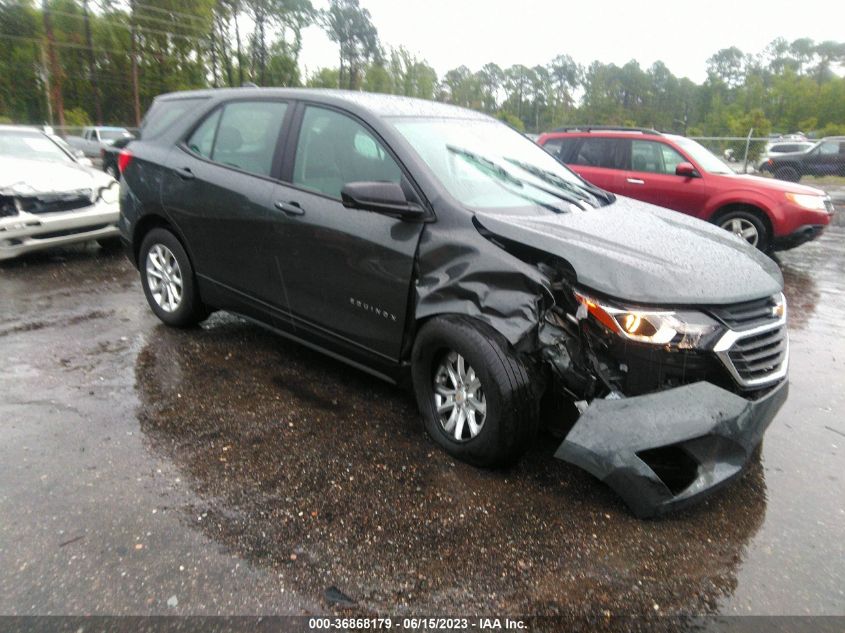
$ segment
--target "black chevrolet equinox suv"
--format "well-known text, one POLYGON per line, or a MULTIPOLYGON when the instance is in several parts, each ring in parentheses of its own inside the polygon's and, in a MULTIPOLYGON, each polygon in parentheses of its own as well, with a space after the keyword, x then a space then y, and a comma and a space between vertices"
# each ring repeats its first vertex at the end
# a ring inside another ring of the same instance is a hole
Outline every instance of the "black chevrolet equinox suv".
POLYGON ((788 346, 782 276, 775 263, 740 239, 702 221, 603 191, 587 183, 527 138, 488 116, 444 104, 391 96, 337 91, 244 88, 176 93, 157 97, 147 115, 139 138, 121 152, 120 228, 129 258, 138 268, 148 304, 162 321, 177 328, 195 325, 215 310, 228 310, 390 382, 412 384, 428 434, 453 456, 484 467, 516 460, 536 435, 541 413, 566 435, 554 456, 583 467, 618 492, 637 515, 648 516, 687 504, 740 474, 787 395, 788 346))

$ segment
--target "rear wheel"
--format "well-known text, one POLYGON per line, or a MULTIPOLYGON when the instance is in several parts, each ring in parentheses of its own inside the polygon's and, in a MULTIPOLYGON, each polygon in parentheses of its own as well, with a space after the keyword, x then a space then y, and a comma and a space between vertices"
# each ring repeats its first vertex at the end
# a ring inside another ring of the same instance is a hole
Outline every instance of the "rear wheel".
POLYGON ((539 413, 538 398, 532 387, 528 372, 523 362, 499 334, 487 326, 464 317, 448 316, 435 318, 425 324, 418 334, 414 345, 412 370, 415 394, 427 431, 434 441, 454 457, 475 465, 489 467, 505 465, 514 461, 523 453, 536 433, 539 413))
POLYGON ((148 233, 142 243, 139 255, 140 270, 144 292, 150 307, 160 320, 169 325, 179 327, 186 327, 194 325, 208 317, 208 312, 199 297, 192 266, 186 252, 177 238, 168 230, 161 228, 155 228, 148 233))
POLYGON ((720 227, 736 235, 758 249, 764 251, 768 250, 771 240, 770 232, 765 222, 758 214, 753 211, 742 209, 735 209, 720 214, 714 221, 720 227))
POLYGON ((776 169, 774 173, 775 178, 791 182, 799 182, 801 175, 797 169, 791 166, 787 166, 776 169))

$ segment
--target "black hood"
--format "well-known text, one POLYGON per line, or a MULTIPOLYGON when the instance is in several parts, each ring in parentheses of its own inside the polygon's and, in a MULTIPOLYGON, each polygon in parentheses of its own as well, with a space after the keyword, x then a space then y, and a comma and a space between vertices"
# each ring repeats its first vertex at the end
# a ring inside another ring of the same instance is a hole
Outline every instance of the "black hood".
POLYGON ((783 277, 775 262, 739 238, 709 223, 658 207, 618 196, 613 204, 583 212, 506 215, 494 213, 477 213, 477 219, 483 227, 495 235, 539 249, 566 260, 576 271, 578 284, 602 294, 635 303, 666 305, 706 305, 738 303, 771 295, 783 290, 783 277))

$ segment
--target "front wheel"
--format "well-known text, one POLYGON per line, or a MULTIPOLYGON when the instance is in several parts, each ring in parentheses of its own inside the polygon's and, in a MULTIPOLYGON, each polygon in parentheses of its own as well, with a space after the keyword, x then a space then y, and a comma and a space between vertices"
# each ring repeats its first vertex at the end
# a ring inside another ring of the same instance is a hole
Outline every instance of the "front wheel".
POLYGON ((736 235, 761 251, 767 251, 770 245, 771 239, 768 228, 760 216, 752 211, 742 210, 732 210, 719 215, 715 221, 718 226, 736 235))
POLYGON ((416 338, 412 355, 413 384, 418 405, 427 431, 434 441, 454 457, 478 466, 491 467, 512 463, 526 450, 538 427, 539 399, 533 388, 525 364, 499 334, 484 324, 459 315, 433 318, 422 327, 416 338))
POLYGON ((196 324, 208 317, 208 311, 202 303, 197 290, 193 268, 185 250, 174 234, 164 228, 155 228, 148 233, 142 243, 139 255, 140 271, 144 293, 153 312, 166 324, 177 327, 188 327, 196 324))

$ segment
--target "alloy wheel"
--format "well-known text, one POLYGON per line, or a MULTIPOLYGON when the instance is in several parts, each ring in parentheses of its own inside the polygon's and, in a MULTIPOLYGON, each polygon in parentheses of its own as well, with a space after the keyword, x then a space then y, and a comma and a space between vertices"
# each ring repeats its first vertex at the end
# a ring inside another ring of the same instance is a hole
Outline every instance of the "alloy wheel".
POLYGON ((481 431, 486 419, 486 400, 481 382, 479 377, 463 356, 451 350, 443 357, 434 374, 434 402, 441 427, 445 434, 455 441, 464 442, 475 438, 481 431))
POLYGON ((183 282, 181 269, 173 252, 165 245, 157 243, 150 248, 147 255, 146 275, 149 289, 152 296, 159 307, 166 312, 173 312, 178 309, 181 303, 183 294, 183 282))
POLYGON ((724 229, 734 234, 748 242, 751 245, 756 247, 760 237, 757 227, 750 221, 744 218, 738 218, 734 217, 723 221, 720 226, 724 229))

